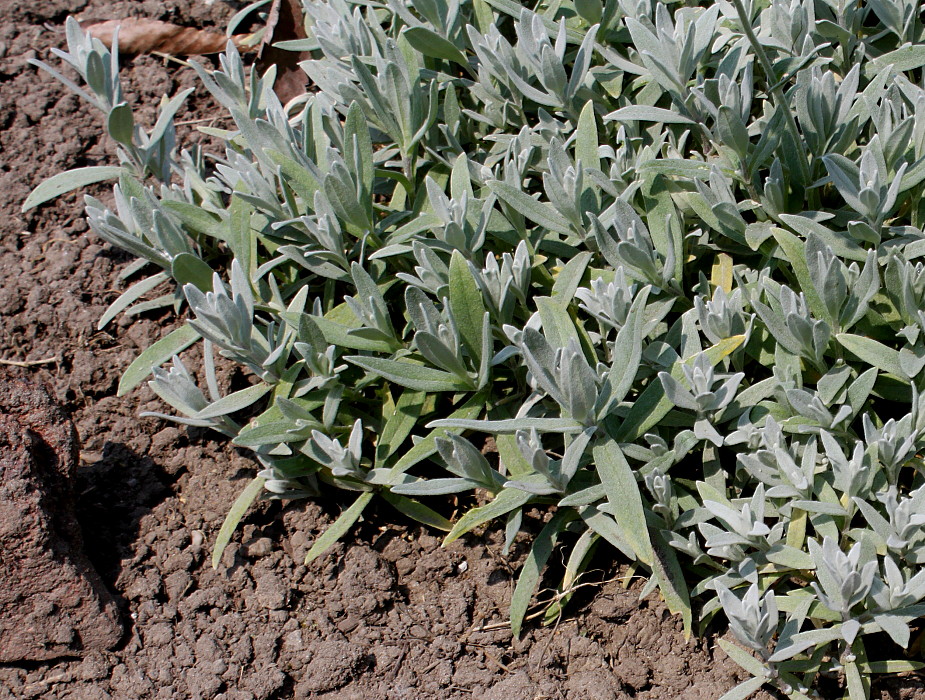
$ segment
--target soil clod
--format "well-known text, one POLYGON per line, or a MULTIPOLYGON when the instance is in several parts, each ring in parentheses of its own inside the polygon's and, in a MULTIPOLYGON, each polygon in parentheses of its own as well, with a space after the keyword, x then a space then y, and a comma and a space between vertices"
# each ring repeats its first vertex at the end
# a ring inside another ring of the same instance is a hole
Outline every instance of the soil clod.
POLYGON ((78 455, 77 436, 72 422, 43 387, 10 377, 10 373, 0 366, 0 582, 0 662, 38 661, 108 649, 116 645, 124 632, 114 601, 83 551, 83 544, 74 510, 73 486, 78 455))

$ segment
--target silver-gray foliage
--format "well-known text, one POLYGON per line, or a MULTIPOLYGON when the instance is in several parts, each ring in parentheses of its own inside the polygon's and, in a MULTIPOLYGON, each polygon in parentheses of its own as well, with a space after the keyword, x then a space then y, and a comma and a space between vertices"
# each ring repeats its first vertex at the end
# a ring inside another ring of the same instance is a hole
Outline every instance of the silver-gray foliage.
POLYGON ((230 45, 215 70, 194 64, 204 84, 231 118, 227 129, 201 128, 224 145, 216 155, 177 148, 173 118, 187 93, 166 102, 150 131, 136 122, 121 90, 115 56, 68 21, 68 50, 55 53, 80 75, 84 88, 40 62, 103 113, 119 164, 65 172, 34 191, 27 208, 84 184, 117 177, 114 207, 87 197, 89 224, 102 238, 140 257, 125 277, 140 276, 101 319, 163 307, 183 309, 185 322, 129 366, 120 388, 124 393, 145 379, 184 424, 214 428, 255 453, 268 497, 320 496, 330 485, 360 493, 334 528, 309 553, 310 560, 351 526, 374 495, 454 539, 484 523, 503 518, 509 547, 527 508, 557 506, 512 597, 511 622, 518 635, 541 568, 561 531, 578 533, 564 585, 573 585, 600 539, 643 569, 688 630, 706 628, 720 610, 751 654, 723 641, 723 647, 754 676, 723 698, 744 698, 765 683, 804 699, 818 674, 841 674, 851 700, 867 697, 869 672, 920 669, 918 661, 872 662, 866 657, 872 634, 908 648, 913 620, 925 613, 925 511, 923 375, 925 368, 925 98, 925 30, 915 4, 903 0, 664 3, 647 0, 578 0, 524 5, 503 0, 303 0, 308 38, 290 46, 312 52, 301 66, 319 89, 282 105, 272 89, 275 71, 259 76, 230 45), (249 386, 223 395, 215 373, 215 352, 246 369, 249 386), (449 523, 439 496, 474 492, 488 499, 449 523), (175 356, 199 340, 205 352, 201 382, 175 356), (167 279, 174 289, 151 298, 167 279))

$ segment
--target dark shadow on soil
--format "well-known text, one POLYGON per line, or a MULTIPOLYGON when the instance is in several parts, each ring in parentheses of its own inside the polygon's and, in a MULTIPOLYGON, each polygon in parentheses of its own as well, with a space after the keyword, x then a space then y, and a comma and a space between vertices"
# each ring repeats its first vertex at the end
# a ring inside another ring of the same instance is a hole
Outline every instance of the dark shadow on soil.
MULTIPOLYGON (((909 676, 898 678, 889 678, 873 682, 874 693, 879 691, 881 700, 909 700, 912 698, 920 698, 925 697, 925 679, 915 676, 909 676)), ((873 697, 878 696, 872 693, 873 697)))
MULTIPOLYGON (((149 456, 141 456, 122 443, 106 442, 99 461, 79 466, 75 488, 77 499, 77 514, 87 555, 114 596, 123 614, 128 613, 128 603, 119 593, 116 585, 118 578, 133 557, 133 546, 141 533, 140 524, 143 517, 172 494, 173 479, 149 456)), ((131 619, 126 615, 126 623, 131 619)))

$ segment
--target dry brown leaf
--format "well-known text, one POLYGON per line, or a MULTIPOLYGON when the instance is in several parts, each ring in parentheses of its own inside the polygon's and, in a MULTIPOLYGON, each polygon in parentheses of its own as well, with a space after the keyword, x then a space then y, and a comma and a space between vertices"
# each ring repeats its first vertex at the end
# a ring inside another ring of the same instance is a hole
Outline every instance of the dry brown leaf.
POLYGON ((277 76, 274 86, 274 90, 283 104, 305 92, 308 81, 307 76, 297 63, 310 58, 309 52, 295 52, 275 48, 272 43, 281 41, 306 38, 302 9, 298 0, 273 0, 268 16, 265 33, 259 49, 257 65, 261 73, 274 64, 277 68, 277 76))
MULTIPOLYGON (((82 28, 111 49, 115 30, 119 28, 118 40, 120 53, 133 55, 156 52, 172 55, 198 55, 223 52, 229 39, 224 34, 213 31, 184 27, 161 21, 143 18, 127 18, 86 24, 82 24, 82 28)), ((249 49, 243 42, 250 35, 236 35, 231 38, 239 49, 249 49)))

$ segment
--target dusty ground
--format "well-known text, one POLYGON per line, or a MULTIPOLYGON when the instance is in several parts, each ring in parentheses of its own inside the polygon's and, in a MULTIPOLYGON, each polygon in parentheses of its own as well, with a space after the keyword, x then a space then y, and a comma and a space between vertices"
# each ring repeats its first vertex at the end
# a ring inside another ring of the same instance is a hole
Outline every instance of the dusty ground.
MULTIPOLYGON (((131 259, 88 233, 76 196, 65 197, 23 217, 19 204, 39 181, 66 168, 110 162, 98 115, 25 63, 28 57, 48 58, 48 46, 63 45, 62 23, 70 12, 97 19, 141 15, 198 26, 221 25, 236 8, 219 1, 42 0, 32 3, 0 2, 0 360, 43 361, 24 371, 47 384, 75 421, 82 442, 78 515, 89 555, 118 602, 129 631, 116 649, 79 658, 0 667, 0 698, 207 698, 478 699, 717 698, 741 678, 736 666, 709 640, 687 642, 663 606, 613 581, 585 589, 567 617, 553 628, 529 627, 522 640, 513 640, 504 622, 519 552, 506 560, 495 531, 441 548, 438 536, 406 523, 394 524, 392 512, 376 511, 328 555, 308 567, 299 565, 310 544, 343 507, 336 497, 307 502, 264 504, 251 514, 215 572, 208 563, 210 547, 226 510, 254 472, 255 464, 212 434, 178 429, 136 414, 162 407, 147 388, 117 399, 114 392, 121 372, 136 355, 175 323, 168 314, 121 319, 100 333, 95 322, 124 285, 117 275, 131 259)), ((195 83, 190 70, 141 57, 124 71, 129 93, 148 121, 158 99, 195 83)), ((922 684, 910 677, 882 691, 882 698, 925 698, 922 684)), ((209 98, 198 91, 180 121, 211 114, 209 98)), ((605 553, 598 579, 613 579, 619 568, 605 553)))

